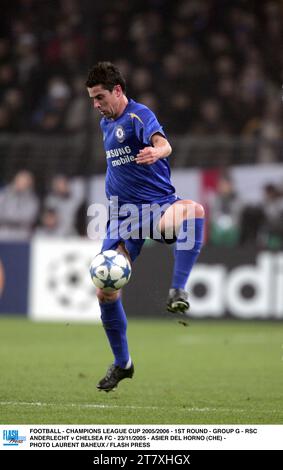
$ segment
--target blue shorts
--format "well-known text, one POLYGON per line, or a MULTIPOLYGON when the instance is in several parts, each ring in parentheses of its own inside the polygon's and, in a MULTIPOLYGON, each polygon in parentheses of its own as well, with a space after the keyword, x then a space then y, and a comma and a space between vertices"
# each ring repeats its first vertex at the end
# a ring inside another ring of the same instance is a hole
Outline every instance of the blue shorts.
POLYGON ((148 204, 125 204, 119 207, 110 205, 109 212, 109 218, 107 223, 106 234, 103 242, 101 251, 111 250, 115 250, 120 243, 124 243, 125 247, 129 254, 132 261, 134 261, 140 253, 146 238, 150 238, 160 242, 173 243, 177 240, 174 235, 166 240, 162 234, 157 229, 158 222, 169 206, 180 200, 176 195, 172 195, 159 202, 148 204))

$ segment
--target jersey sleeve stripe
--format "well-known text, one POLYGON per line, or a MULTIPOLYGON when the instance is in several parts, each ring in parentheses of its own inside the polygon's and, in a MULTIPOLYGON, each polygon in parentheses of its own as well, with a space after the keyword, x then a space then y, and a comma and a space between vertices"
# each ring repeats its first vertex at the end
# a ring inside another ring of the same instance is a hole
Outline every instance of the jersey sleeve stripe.
POLYGON ((144 124, 142 120, 139 116, 134 113, 129 113, 131 118, 134 119, 134 118, 138 119, 141 123, 143 126, 144 124))

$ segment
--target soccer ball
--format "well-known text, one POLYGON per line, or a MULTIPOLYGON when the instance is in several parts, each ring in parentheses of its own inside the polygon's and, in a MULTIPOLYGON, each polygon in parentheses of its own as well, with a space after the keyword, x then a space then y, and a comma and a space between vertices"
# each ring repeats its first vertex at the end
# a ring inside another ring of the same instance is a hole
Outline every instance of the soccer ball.
POLYGON ((90 272, 92 280, 96 287, 108 292, 119 290, 127 284, 131 275, 131 267, 129 261, 123 254, 113 250, 108 250, 98 254, 93 260, 90 267, 90 272))

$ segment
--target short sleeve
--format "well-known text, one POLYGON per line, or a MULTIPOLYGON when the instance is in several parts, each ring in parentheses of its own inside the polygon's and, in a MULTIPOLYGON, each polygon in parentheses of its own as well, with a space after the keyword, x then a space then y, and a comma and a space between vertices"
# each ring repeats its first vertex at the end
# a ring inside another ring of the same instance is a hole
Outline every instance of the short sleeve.
POLYGON ((161 133, 165 137, 166 137, 162 127, 158 121, 154 113, 150 109, 146 107, 134 113, 130 113, 137 138, 145 145, 151 145, 151 140, 152 136, 156 133, 161 133))

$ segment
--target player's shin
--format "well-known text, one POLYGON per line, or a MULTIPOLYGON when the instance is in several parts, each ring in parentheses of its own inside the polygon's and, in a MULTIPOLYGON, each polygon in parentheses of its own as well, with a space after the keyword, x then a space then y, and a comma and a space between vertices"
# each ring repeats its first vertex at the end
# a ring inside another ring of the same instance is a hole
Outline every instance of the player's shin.
POLYGON ((130 367, 131 363, 128 349, 128 345, 126 333, 127 327, 127 320, 125 312, 120 297, 118 299, 112 302, 106 302, 100 303, 101 315, 101 319, 110 344, 115 360, 114 364, 122 368, 126 368, 130 367))
POLYGON ((201 249, 203 237, 204 222, 204 218, 196 218, 194 219, 188 219, 183 221, 178 234, 174 252, 175 259, 173 272, 172 285, 171 287, 177 289, 184 289, 192 269, 197 259, 201 249))

